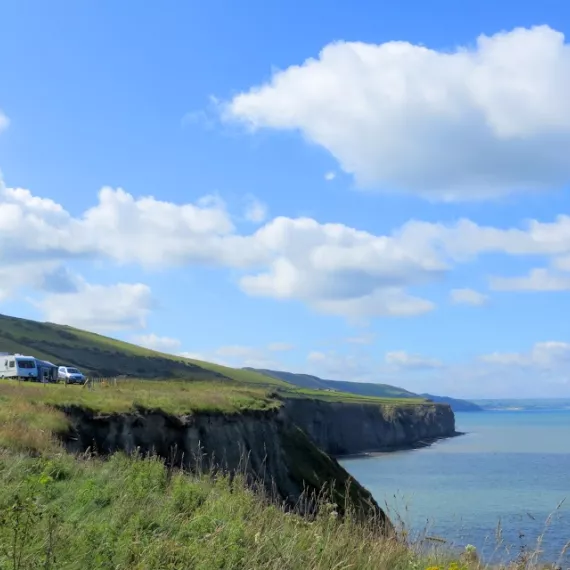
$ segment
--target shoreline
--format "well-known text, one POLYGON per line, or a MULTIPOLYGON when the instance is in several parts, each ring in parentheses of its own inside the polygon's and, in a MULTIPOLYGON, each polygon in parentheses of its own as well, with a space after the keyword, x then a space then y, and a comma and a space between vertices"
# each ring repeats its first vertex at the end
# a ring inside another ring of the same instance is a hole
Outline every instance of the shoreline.
POLYGON ((461 432, 457 431, 451 435, 419 440, 413 443, 387 447, 353 454, 336 455, 333 457, 337 460, 345 460, 367 458, 375 457, 381 455, 393 453, 401 451, 411 451, 426 448, 431 446, 439 441, 450 439, 468 434, 465 432, 461 432))

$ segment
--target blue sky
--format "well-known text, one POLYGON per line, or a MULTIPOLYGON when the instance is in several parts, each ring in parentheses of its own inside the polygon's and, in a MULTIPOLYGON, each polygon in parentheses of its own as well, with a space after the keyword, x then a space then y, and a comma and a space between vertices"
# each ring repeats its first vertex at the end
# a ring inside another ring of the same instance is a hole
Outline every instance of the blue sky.
POLYGON ((565 39, 570 8, 559 2, 399 2, 246 2, 170 3, 23 1, 0 5, 3 45, 0 69, 0 312, 76 325, 165 350, 235 365, 273 367, 349 380, 391 382, 415 390, 461 396, 570 396, 570 327, 566 315, 570 299, 570 164, 570 50, 565 39))

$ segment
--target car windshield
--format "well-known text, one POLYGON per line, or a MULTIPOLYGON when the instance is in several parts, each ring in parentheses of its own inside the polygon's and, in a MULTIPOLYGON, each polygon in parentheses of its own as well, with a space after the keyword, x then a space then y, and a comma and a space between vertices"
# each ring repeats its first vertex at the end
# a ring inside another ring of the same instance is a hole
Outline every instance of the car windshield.
POLYGON ((67 372, 73 374, 80 374, 79 370, 75 368, 67 368, 67 372))
POLYGON ((18 367, 22 368, 31 369, 32 369, 36 367, 35 361, 33 360, 23 360, 17 359, 18 367))

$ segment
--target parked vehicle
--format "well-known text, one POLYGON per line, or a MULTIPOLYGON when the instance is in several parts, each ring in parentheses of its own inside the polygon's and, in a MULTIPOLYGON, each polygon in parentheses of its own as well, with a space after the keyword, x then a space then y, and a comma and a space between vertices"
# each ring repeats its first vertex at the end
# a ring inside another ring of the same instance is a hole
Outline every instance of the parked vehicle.
POLYGON ((38 370, 36 360, 33 356, 27 356, 19 354, 5 354, 0 356, 0 378, 11 378, 34 381, 37 381, 38 377, 38 370))
POLYGON ((44 383, 55 383, 59 381, 58 374, 58 367, 51 362, 42 360, 36 359, 36 364, 38 371, 38 381, 44 383))
POLYGON ((77 368, 73 367, 60 366, 58 369, 58 379, 63 380, 68 384, 81 383, 81 384, 85 382, 85 377, 77 368))

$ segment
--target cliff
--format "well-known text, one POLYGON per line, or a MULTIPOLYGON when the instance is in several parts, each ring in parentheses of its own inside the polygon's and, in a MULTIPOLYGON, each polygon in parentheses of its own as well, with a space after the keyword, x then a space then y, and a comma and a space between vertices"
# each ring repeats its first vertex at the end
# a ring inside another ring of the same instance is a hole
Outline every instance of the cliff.
POLYGON ((456 435, 454 413, 448 405, 428 404, 393 406, 380 406, 364 404, 342 403, 332 403, 315 400, 291 400, 286 403, 285 412, 291 422, 301 427, 317 446, 329 454, 338 456, 416 447, 426 445, 440 438, 456 435))
POLYGON ((158 411, 140 410, 136 413, 98 415, 77 407, 64 408, 71 421, 72 428, 64 440, 70 452, 82 452, 90 448, 101 454, 109 454, 116 451, 154 453, 164 458, 171 464, 191 469, 225 469, 231 472, 242 471, 254 481, 260 482, 279 499, 306 512, 312 509, 311 496, 327 486, 332 498, 343 512, 347 503, 364 517, 376 517, 386 524, 387 518, 367 490, 351 478, 341 465, 331 456, 417 445, 436 438, 455 435, 453 414, 448 406, 425 405, 388 408, 362 404, 329 403, 315 400, 287 399, 279 410, 255 411, 238 414, 203 413, 179 417, 158 411))

